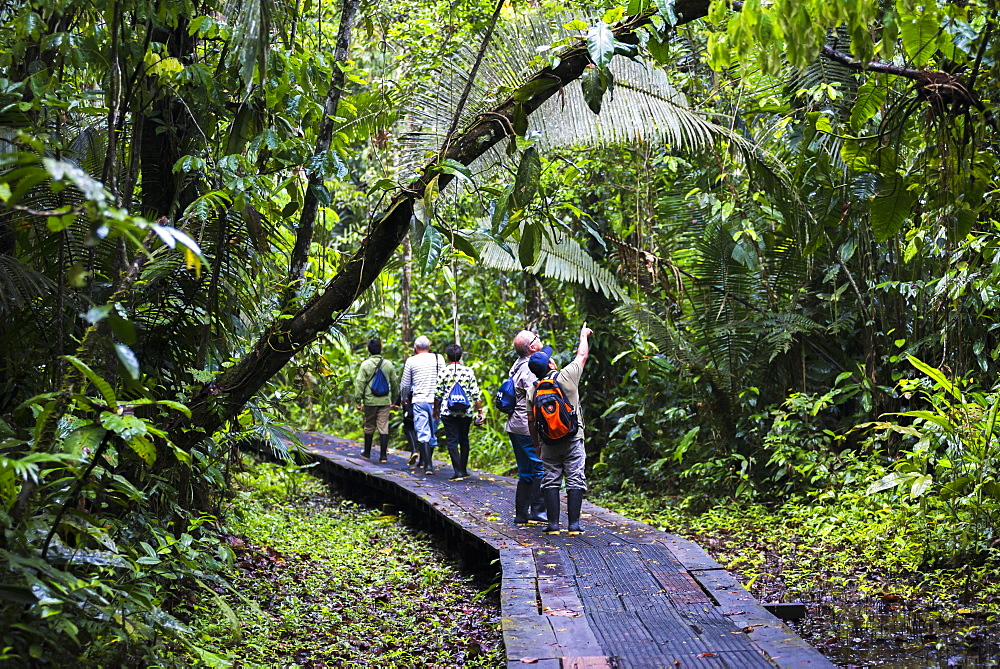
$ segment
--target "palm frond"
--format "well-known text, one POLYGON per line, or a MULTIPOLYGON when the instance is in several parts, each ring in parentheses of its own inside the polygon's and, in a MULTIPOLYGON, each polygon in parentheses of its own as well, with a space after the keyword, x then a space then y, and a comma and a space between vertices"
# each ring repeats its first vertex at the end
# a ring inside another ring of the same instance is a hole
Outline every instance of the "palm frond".
POLYGON ((39 272, 35 271, 12 256, 0 255, 0 314, 8 313, 31 306, 52 294, 55 289, 55 282, 39 272))
POLYGON ((518 243, 508 239, 506 249, 484 233, 472 232, 466 237, 480 253, 480 265, 505 272, 527 271, 532 274, 565 282, 578 284, 617 300, 625 300, 625 294, 612 272, 599 265, 580 244, 566 236, 557 242, 543 235, 539 256, 534 265, 523 269, 518 261, 518 243))
MULTIPOLYGON (((725 127, 711 122, 688 107, 686 97, 671 85, 666 74, 654 65, 618 57, 609 65, 616 82, 613 93, 607 96, 600 115, 595 115, 586 104, 579 84, 575 82, 545 102, 529 119, 529 134, 537 137, 541 150, 570 146, 617 145, 638 142, 658 142, 679 149, 696 151, 706 148, 718 137, 724 137, 748 156, 756 151, 751 144, 725 127)), ((548 19, 534 15, 498 26, 484 59, 459 122, 466 126, 475 122, 482 111, 503 98, 513 89, 527 81, 539 64, 537 47, 573 36, 561 26, 573 17, 565 16, 548 19)), ((459 50, 447 61, 438 78, 425 89, 414 94, 400 129, 400 142, 403 154, 402 165, 408 173, 422 166, 442 146, 479 45, 470 44, 459 50)), ((474 164, 474 169, 506 164, 507 159, 501 148, 493 147, 474 164)))

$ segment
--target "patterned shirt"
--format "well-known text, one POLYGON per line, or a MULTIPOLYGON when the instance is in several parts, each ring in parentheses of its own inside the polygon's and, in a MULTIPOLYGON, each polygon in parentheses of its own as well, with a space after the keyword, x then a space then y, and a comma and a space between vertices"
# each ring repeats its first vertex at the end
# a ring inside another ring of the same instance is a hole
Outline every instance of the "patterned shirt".
POLYGON ((452 416, 447 405, 447 397, 450 393, 453 385, 457 382, 462 386, 470 402, 470 410, 463 414, 457 415, 469 415, 476 402, 483 400, 473 369, 458 363, 450 363, 439 373, 435 400, 440 401, 439 416, 452 416))

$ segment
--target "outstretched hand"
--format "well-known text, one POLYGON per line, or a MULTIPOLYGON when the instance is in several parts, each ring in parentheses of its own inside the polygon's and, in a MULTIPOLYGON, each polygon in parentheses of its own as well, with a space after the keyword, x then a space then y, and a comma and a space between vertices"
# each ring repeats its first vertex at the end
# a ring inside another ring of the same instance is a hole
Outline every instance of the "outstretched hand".
POLYGON ((582 336, 586 336, 588 337, 593 334, 593 330, 588 327, 586 323, 585 322, 581 330, 581 334, 582 336))

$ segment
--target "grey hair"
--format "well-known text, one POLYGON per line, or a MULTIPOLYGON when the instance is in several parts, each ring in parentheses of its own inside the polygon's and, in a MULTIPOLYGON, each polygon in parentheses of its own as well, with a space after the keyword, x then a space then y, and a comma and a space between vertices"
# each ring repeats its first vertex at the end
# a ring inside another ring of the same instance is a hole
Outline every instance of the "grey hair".
POLYGON ((515 351, 521 357, 525 356, 529 353, 528 348, 531 341, 535 338, 535 334, 533 332, 526 330, 521 330, 513 339, 512 345, 515 351))
POLYGON ((431 345, 429 338, 422 335, 418 336, 414 342, 414 348, 420 350, 429 350, 431 345))

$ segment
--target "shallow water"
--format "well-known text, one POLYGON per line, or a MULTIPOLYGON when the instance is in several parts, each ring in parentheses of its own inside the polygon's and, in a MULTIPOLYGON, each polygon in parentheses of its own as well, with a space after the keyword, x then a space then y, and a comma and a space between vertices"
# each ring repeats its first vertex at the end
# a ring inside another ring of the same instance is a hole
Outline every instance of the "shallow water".
POLYGON ((948 610, 915 602, 889 602, 874 600, 830 601, 807 604, 807 618, 790 624, 793 628, 834 662, 843 667, 896 667, 901 668, 960 667, 967 668, 1000 666, 1000 625, 979 612, 964 609, 948 610))

